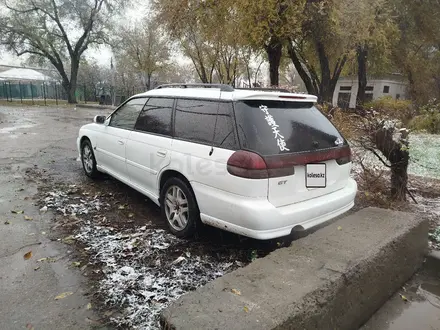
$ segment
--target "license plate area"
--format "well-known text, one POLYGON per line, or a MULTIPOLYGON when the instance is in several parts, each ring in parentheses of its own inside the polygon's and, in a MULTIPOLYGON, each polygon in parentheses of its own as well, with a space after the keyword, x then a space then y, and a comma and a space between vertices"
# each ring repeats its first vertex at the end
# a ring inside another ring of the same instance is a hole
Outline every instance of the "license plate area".
POLYGON ((327 181, 326 164, 324 163, 315 163, 311 164, 306 164, 305 179, 306 188, 326 188, 327 181))

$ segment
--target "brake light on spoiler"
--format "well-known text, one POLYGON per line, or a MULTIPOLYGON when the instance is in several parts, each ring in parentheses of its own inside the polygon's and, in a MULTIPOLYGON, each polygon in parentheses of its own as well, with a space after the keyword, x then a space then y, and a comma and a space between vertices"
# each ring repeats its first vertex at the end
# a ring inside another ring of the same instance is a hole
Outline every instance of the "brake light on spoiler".
POLYGON ((230 174, 236 176, 251 179, 260 179, 289 176, 294 174, 294 166, 303 165, 325 161, 334 159, 340 165, 346 164, 351 162, 351 151, 349 146, 343 146, 343 147, 317 151, 301 153, 286 154, 263 157, 256 153, 248 151, 240 150, 231 155, 227 163, 227 169, 230 174))
POLYGON ((289 95, 280 95, 279 98, 288 99, 299 99, 304 100, 308 98, 304 96, 292 95, 293 96, 289 95))

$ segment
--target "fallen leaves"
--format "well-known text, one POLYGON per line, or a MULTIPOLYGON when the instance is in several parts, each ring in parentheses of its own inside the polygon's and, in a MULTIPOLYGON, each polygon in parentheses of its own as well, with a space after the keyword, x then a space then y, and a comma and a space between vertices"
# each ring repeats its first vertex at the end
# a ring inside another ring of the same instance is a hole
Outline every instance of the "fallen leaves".
POLYGON ((75 237, 72 235, 70 235, 62 239, 62 242, 66 244, 73 244, 75 240, 75 237))
POLYGON ((72 266, 75 267, 80 267, 81 266, 81 262, 72 262, 72 266))
POLYGON ((32 256, 32 251, 27 252, 26 255, 25 253, 23 257, 25 260, 29 260, 32 256))
POLYGON ((25 215, 24 214, 24 219, 27 221, 31 221, 34 219, 32 217, 25 215))
POLYGON ((92 304, 90 303, 88 303, 86 307, 87 311, 88 310, 92 309, 92 304))
POLYGON ((36 271, 40 269, 40 266, 38 266, 34 268, 34 271, 36 271))
POLYGON ((66 292, 62 293, 55 297, 55 300, 60 300, 65 298, 73 294, 73 292, 66 292))
POLYGON ((247 314, 249 312, 249 308, 246 306, 245 305, 243 309, 247 314))
POLYGON ((10 223, 7 219, 4 223, 5 225, 9 225, 10 223))
POLYGON ((404 302, 408 302, 409 301, 407 297, 401 294, 399 294, 401 298, 404 302))
POLYGON ((339 226, 337 227, 338 231, 341 231, 343 229, 341 228, 343 227, 339 226))
POLYGON ((30 330, 34 330, 34 328, 32 324, 28 323, 27 325, 26 323, 26 329, 30 330))
POLYGON ((16 214, 22 214, 25 212, 22 210, 11 210, 11 213, 16 214))
POLYGON ((235 289, 231 289, 231 291, 232 293, 237 295, 241 295, 241 292, 239 290, 235 289))

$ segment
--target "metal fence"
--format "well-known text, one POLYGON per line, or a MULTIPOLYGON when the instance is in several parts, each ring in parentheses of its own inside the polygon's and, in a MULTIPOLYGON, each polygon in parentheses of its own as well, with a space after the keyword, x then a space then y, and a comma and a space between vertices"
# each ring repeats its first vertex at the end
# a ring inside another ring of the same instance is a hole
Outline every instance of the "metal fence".
MULTIPOLYGON (((0 80, 0 100, 4 100, 10 102, 20 102, 24 104, 62 104, 67 102, 67 94, 59 82, 40 82, 18 81, 10 81, 0 80)), ((108 85, 99 85, 95 86, 91 85, 78 83, 76 91, 76 98, 78 103, 89 103, 104 104, 108 105, 114 102, 116 106, 121 103, 131 96, 146 91, 144 86, 119 87, 119 88, 108 85)))

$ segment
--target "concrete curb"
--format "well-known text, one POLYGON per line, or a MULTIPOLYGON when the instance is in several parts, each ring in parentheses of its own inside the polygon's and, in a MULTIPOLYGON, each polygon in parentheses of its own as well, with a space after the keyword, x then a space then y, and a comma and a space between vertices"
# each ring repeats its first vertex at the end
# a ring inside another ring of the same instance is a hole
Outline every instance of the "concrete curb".
POLYGON ((162 313, 161 321, 163 329, 250 329, 254 330, 265 329, 357 329, 411 277, 422 264, 428 247, 427 241, 429 226, 427 221, 406 213, 374 208, 368 208, 343 218, 328 226, 302 239, 293 242, 290 247, 277 250, 265 258, 259 259, 244 268, 232 272, 181 298, 162 313), (234 294, 231 289, 240 290, 240 295, 234 294))

